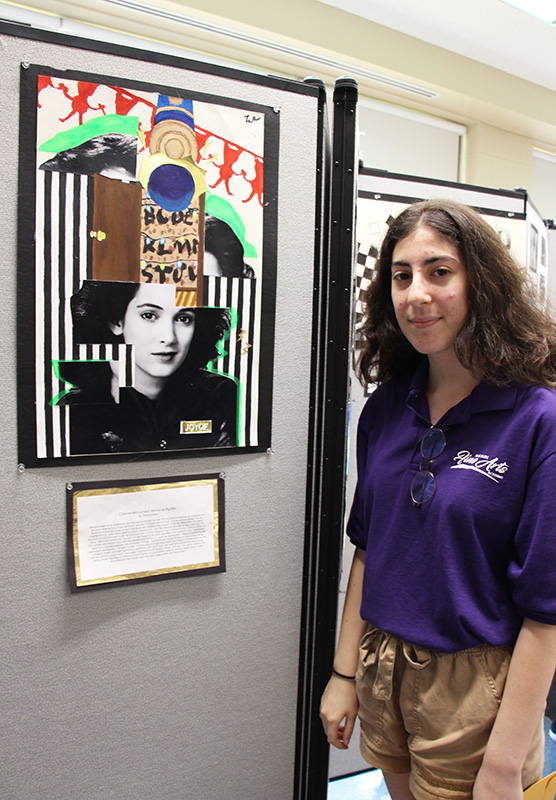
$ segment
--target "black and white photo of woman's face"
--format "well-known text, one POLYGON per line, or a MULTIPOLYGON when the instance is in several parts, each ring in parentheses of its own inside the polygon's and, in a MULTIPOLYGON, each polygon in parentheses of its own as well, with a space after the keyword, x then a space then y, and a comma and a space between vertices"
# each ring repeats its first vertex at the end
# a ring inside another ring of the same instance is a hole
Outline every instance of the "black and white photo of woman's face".
POLYGON ((195 309, 176 306, 176 291, 174 286, 168 285, 141 284, 137 292, 128 305, 122 320, 109 324, 113 334, 122 336, 125 343, 134 345, 135 361, 135 377, 136 387, 140 392, 142 381, 163 381, 170 377, 186 360, 195 330, 195 309))

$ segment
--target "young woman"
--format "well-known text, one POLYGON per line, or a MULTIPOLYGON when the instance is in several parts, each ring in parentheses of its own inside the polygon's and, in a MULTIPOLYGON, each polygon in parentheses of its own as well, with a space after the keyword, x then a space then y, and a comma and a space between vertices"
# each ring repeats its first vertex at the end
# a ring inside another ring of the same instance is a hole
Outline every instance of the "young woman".
POLYGON ((117 361, 64 362, 59 373, 74 386, 59 402, 70 406, 70 442, 72 454, 145 451, 230 446, 236 445, 237 405, 237 388, 233 379, 207 370, 207 364, 219 355, 217 345, 230 329, 231 317, 229 309, 176 307, 176 294, 174 286, 164 285, 85 281, 79 292, 71 298, 75 343, 123 343, 133 345, 135 366, 133 387, 120 388, 117 361))
POLYGON ((366 761, 382 770, 393 800, 519 800, 524 788, 541 776, 543 752, 542 716, 556 661, 556 335, 552 321, 535 306, 520 271, 492 227, 471 209, 448 201, 428 201, 410 206, 394 221, 386 235, 368 294, 361 368, 362 379, 379 383, 362 412, 358 434, 358 483, 347 531, 356 546, 332 675, 322 698, 321 715, 329 742, 339 748, 348 747, 357 713, 361 723, 361 750, 366 761))

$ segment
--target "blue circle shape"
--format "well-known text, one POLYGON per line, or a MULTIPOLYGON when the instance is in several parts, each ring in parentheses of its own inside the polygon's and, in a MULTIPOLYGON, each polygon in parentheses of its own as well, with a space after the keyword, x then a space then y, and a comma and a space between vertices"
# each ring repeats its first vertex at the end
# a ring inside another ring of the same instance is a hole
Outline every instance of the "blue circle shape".
POLYGON ((195 188, 194 178, 185 167, 174 164, 163 164, 153 170, 149 178, 148 189, 149 195, 159 206, 168 211, 180 211, 188 208, 194 194, 195 188))

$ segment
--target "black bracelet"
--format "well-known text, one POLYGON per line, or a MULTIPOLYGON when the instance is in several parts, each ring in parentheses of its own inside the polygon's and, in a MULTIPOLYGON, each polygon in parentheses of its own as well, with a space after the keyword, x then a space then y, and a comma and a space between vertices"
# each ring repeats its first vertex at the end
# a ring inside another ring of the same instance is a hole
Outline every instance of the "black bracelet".
POLYGON ((343 674, 339 672, 333 667, 332 668, 332 674, 343 679, 351 681, 355 681, 356 680, 356 676, 348 676, 343 674))

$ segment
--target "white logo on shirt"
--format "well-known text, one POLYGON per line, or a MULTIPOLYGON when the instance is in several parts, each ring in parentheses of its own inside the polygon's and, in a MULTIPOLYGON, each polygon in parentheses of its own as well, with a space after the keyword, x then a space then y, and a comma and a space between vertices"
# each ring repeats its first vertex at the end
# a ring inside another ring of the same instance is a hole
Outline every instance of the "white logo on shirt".
POLYGON ((481 454, 472 455, 468 450, 462 450, 457 453, 453 460, 457 463, 452 466, 451 469, 467 469, 475 471, 489 478, 497 483, 502 480, 509 467, 506 462, 499 462, 497 457, 491 458, 487 455, 481 454))

